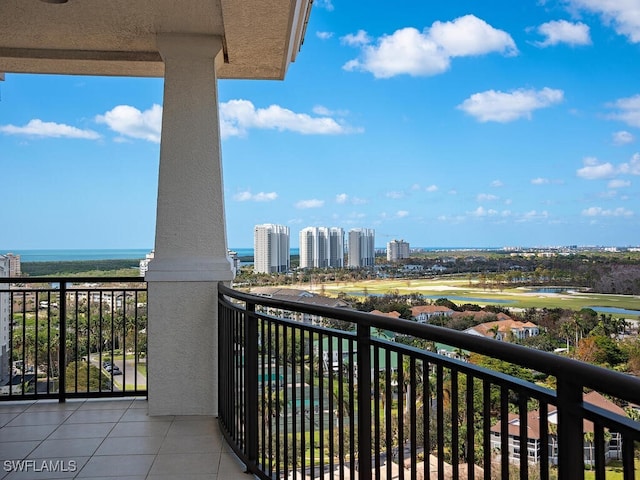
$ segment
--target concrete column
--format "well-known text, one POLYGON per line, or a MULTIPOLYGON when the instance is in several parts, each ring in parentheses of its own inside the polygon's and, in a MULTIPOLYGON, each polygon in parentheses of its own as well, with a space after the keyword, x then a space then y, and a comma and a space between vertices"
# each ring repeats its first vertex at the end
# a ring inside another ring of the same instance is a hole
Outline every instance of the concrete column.
POLYGON ((157 37, 158 48, 165 62, 165 77, 155 244, 155 257, 150 263, 146 278, 148 285, 148 406, 150 415, 216 415, 218 410, 217 313, 217 282, 233 280, 232 265, 227 253, 215 63, 222 55, 222 43, 219 37, 199 35, 162 34, 157 37))

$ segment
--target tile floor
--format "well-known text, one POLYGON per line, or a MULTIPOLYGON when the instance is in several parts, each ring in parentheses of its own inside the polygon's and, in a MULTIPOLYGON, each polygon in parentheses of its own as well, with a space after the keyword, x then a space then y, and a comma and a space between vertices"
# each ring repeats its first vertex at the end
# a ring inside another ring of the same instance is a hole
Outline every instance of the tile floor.
POLYGON ((173 416, 151 417, 147 416, 147 405, 145 399, 110 399, 106 400, 70 400, 61 404, 54 401, 0 402, 0 480, 27 479, 74 479, 165 480, 169 479, 192 480, 250 480, 254 478, 244 472, 244 467, 233 453, 220 432, 217 419, 212 417, 190 416, 173 416))

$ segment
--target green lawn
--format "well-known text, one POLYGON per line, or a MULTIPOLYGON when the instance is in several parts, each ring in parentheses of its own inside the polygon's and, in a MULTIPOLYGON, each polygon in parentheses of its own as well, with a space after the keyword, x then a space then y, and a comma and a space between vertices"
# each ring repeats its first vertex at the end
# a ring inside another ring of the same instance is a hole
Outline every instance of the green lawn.
MULTIPOLYGON (((335 296, 341 293, 362 295, 363 293, 379 295, 394 292, 401 294, 418 293, 428 297, 449 298, 457 304, 467 303, 488 304, 500 305, 509 308, 564 308, 578 310, 585 307, 612 307, 640 311, 640 296, 586 293, 569 293, 565 294, 543 293, 536 293, 526 288, 505 288, 501 290, 493 288, 483 288, 466 278, 447 278, 423 279, 392 279, 372 280, 356 282, 343 282, 323 284, 315 287, 314 291, 323 293, 330 296, 335 296)), ((624 315, 629 318, 638 318, 640 315, 624 315)))
MULTIPOLYGON (((606 467, 606 480, 622 480, 623 478, 622 463, 619 461, 611 461, 606 467)), ((595 473, 592 471, 586 471, 584 476, 585 480, 595 480, 595 473)), ((636 478, 637 476, 637 472, 640 471, 640 460, 635 459, 635 464, 636 478)))

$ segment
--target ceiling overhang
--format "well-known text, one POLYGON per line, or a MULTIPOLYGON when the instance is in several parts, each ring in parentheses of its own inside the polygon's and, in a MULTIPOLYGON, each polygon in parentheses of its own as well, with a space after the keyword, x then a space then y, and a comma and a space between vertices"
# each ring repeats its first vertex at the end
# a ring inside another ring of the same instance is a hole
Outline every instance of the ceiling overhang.
POLYGON ((157 48, 156 38, 158 33, 172 33, 220 36, 224 47, 224 61, 218 63, 217 74, 220 79, 283 79, 290 63, 294 61, 304 38, 312 0, 70 0, 66 3, 56 4, 38 0, 1 0, 0 5, 0 72, 95 75, 163 77, 164 65, 157 48))

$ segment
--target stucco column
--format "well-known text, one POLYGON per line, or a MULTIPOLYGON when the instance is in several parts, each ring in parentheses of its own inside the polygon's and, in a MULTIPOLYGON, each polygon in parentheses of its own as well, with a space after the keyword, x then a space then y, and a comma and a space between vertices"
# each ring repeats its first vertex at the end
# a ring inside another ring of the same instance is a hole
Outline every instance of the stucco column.
POLYGON ((156 224, 155 257, 150 263, 146 278, 148 285, 148 406, 150 415, 216 415, 218 408, 217 334, 218 330, 216 287, 219 281, 230 281, 234 275, 227 252, 215 62, 221 57, 222 43, 219 37, 197 35, 163 34, 157 36, 157 44, 165 64, 164 94, 156 224))

